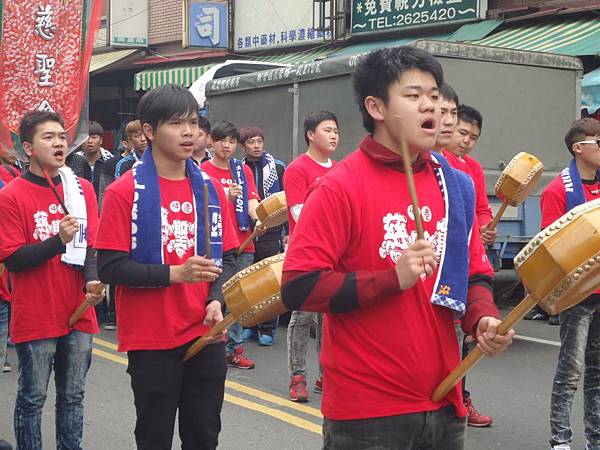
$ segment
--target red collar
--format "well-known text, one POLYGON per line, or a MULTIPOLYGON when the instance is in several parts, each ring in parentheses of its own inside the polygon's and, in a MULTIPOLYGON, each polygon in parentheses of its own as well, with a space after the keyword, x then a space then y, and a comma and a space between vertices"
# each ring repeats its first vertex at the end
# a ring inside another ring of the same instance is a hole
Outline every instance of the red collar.
MULTIPOLYGON (((371 135, 366 135, 359 145, 359 148, 370 158, 394 170, 404 173, 404 166, 401 156, 397 154, 382 144, 376 141, 371 135)), ((440 167, 432 158, 430 151, 420 153, 417 159, 412 166, 413 172, 420 172, 428 165, 434 168, 440 167)))

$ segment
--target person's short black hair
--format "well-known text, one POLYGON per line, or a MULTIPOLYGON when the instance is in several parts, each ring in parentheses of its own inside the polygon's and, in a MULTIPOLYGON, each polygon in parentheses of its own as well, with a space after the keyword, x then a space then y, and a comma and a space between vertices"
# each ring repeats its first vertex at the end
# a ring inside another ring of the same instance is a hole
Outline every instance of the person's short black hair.
POLYGON ((586 139, 587 136, 600 136, 600 121, 597 120, 591 117, 579 119, 571 124, 565 136, 565 143, 568 150, 574 158, 573 146, 575 143, 586 139))
POLYGON ((64 129, 64 122, 60 114, 50 111, 30 111, 25 113, 20 122, 19 127, 19 136, 22 143, 26 142, 33 143, 33 138, 36 132, 38 125, 48 122, 58 122, 64 129))
POLYGON ((188 117, 197 114, 198 108, 197 102, 188 89, 176 85, 168 84, 153 89, 147 92, 140 100, 137 107, 137 114, 141 122, 142 126, 147 123, 155 130, 161 124, 175 118, 188 117))
POLYGON ((440 94, 441 98, 450 101, 454 102, 458 108, 460 103, 458 95, 454 89, 448 83, 444 82, 443 82, 439 89, 440 94))
POLYGON ((211 129, 211 125, 208 119, 204 116, 199 116, 198 125, 200 129, 201 129, 208 134, 210 133, 211 129))
POLYGON ((219 141, 229 137, 235 138, 239 142, 240 138, 240 134, 238 129, 235 124, 227 121, 220 121, 211 127, 210 134, 211 138, 215 141, 219 141))
POLYGON ((320 124, 325 121, 334 121, 339 128, 338 120, 335 114, 329 111, 322 110, 312 112, 307 115, 304 120, 304 137, 307 145, 309 144, 308 131, 313 131, 313 133, 320 124))
POLYGON ((98 135, 102 137, 104 134, 104 130, 102 126, 98 123, 99 122, 93 121, 89 123, 89 127, 88 134, 90 136, 94 135, 98 135))
POLYGON ((363 125, 368 132, 372 133, 374 129, 374 121, 367 111, 364 103, 367 96, 372 96, 380 98, 387 104, 389 97, 389 87, 398 80, 403 73, 410 70, 418 70, 430 73, 434 78, 438 86, 443 85, 443 70, 441 65, 432 55, 425 51, 414 47, 396 47, 392 48, 385 48, 374 51, 361 58, 352 76, 352 80, 356 97, 363 120, 363 125))
POLYGON ((478 127, 481 133, 482 129, 483 121, 481 113, 473 107, 467 105, 461 104, 458 108, 458 120, 464 122, 469 123, 478 127))

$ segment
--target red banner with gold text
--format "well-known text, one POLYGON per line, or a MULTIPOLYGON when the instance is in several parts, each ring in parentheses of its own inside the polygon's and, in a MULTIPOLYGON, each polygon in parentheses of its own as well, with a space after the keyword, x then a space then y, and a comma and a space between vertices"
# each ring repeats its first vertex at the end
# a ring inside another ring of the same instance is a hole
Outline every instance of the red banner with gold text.
POLYGON ((87 92, 88 77, 94 34, 97 28, 102 10, 102 0, 19 0, 0 3, 1 22, 0 35, 0 144, 11 146, 17 141, 18 125, 24 113, 31 110, 52 110, 62 115, 71 140, 74 139, 81 111, 87 92))

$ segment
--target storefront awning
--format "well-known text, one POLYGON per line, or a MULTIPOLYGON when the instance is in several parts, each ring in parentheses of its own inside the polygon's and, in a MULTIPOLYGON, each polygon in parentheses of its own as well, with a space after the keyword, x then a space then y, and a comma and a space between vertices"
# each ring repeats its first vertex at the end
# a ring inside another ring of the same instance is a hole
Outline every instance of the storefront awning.
POLYGON ((125 49, 121 50, 116 50, 104 53, 92 55, 92 58, 90 64, 89 72, 93 73, 101 69, 107 68, 111 65, 114 64, 138 51, 138 49, 125 49))
POLYGON ((479 40, 484 38, 494 31, 504 23, 504 19, 495 19, 493 20, 485 20, 480 22, 465 24, 451 35, 449 36, 447 40, 457 42, 479 40))
MULTIPOLYGON (((258 61, 291 65, 308 63, 323 59, 334 54, 337 49, 327 45, 296 52, 285 52, 268 55, 258 55, 254 54, 250 55, 244 54, 243 56, 255 61, 258 61)), ((240 59, 242 55, 238 55, 235 59, 240 59)))
POLYGON ((511 26, 503 29, 483 39, 468 41, 472 44, 506 48, 520 50, 553 53, 575 56, 600 55, 600 18, 586 18, 556 21, 524 26, 511 26))
POLYGON ((350 56, 368 52, 381 48, 389 48, 408 45, 411 44, 417 40, 427 39, 428 40, 446 40, 449 35, 444 33, 443 35, 417 36, 392 40, 366 42, 352 45, 339 49, 332 54, 333 57, 350 56))
POLYGON ((600 109, 600 68, 585 75, 582 82, 582 108, 587 108, 589 113, 593 114, 596 110, 600 109))
POLYGON ((173 84, 188 87, 215 64, 205 64, 203 65, 178 67, 159 69, 146 70, 135 74, 134 83, 134 89, 138 91, 141 90, 148 90, 160 86, 168 84, 173 84))

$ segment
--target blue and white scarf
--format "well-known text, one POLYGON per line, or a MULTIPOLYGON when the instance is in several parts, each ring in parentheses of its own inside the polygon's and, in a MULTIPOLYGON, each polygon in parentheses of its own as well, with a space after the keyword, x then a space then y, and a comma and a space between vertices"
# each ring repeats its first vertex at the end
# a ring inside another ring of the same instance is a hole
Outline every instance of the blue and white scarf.
MULTIPOLYGON (((562 178, 566 193, 566 209, 565 213, 578 206, 586 202, 583 186, 575 159, 572 159, 571 163, 561 173, 562 178)), ((600 180, 600 171, 598 171, 595 176, 600 180)))
MULTIPOLYGON (((278 175, 276 163, 284 164, 280 161, 276 160, 272 155, 265 151, 260 158, 260 165, 262 172, 262 181, 263 179, 262 187, 264 194, 264 199, 283 190, 281 182, 278 175)), ((258 188, 258 174, 255 174, 255 180, 258 188)), ((241 161, 245 163, 249 160, 245 158, 241 161)))
POLYGON ((235 210, 238 226, 240 231, 248 231, 250 227, 250 217, 248 211, 248 207, 249 191, 248 184, 244 170, 244 166, 241 161, 234 158, 230 159, 230 168, 234 183, 238 184, 242 189, 242 195, 235 198, 234 203, 235 210))
POLYGON ((475 196, 473 182, 469 176, 457 170, 453 169, 442 155, 437 153, 432 153, 432 159, 442 167, 435 169, 437 180, 445 202, 445 215, 447 222, 446 242, 443 249, 431 300, 431 303, 449 308, 455 312, 456 317, 461 318, 466 312, 468 284, 469 260, 469 241, 474 218, 475 196), (451 260, 446 260, 446 255, 451 255, 451 260))
MULTIPOLYGON (((164 248, 162 240, 162 221, 161 200, 158 176, 152 154, 152 150, 149 145, 141 159, 132 168, 135 191, 132 212, 132 229, 131 256, 134 261, 147 264, 164 264, 164 248)), ((204 207, 204 185, 208 185, 208 206, 210 221, 210 250, 211 258, 215 264, 221 267, 223 262, 221 207, 218 194, 208 175, 189 159, 186 162, 186 172, 193 192, 194 208, 196 212, 196 226, 194 254, 201 256, 206 254, 204 207)))

